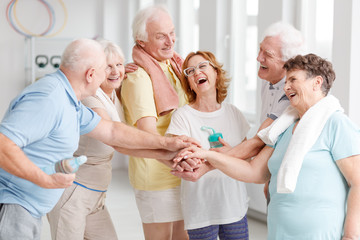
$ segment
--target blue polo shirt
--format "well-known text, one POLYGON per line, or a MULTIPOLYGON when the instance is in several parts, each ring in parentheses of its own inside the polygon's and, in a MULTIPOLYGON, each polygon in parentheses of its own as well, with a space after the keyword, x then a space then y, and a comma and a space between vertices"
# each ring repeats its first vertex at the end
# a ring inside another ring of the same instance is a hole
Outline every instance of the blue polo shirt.
MULTIPOLYGON (((59 69, 57 72, 48 75, 29 86, 11 102, 9 107, 0 125, 0 132, 5 135, 21 148, 28 158, 40 168, 56 162, 62 159, 70 158, 77 149, 80 135, 85 134, 93 130, 97 125, 101 118, 94 112, 80 103, 77 99, 73 90, 65 75, 59 69)), ((10 203, 19 204, 25 208, 35 217, 41 217, 50 211, 57 202, 62 194, 64 189, 44 189, 28 181, 12 175, 0 168, 0 203, 10 203)))

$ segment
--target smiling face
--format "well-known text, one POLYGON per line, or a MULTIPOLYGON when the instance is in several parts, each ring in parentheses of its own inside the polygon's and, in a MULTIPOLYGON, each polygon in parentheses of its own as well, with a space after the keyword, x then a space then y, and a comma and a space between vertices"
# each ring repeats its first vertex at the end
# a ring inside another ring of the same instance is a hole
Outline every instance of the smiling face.
POLYGON ((209 93, 215 93, 215 97, 216 95, 216 87, 217 73, 210 63, 211 62, 207 63, 205 58, 199 55, 195 55, 190 58, 188 62, 187 67, 195 67, 195 70, 193 75, 187 77, 187 79, 192 90, 199 96, 202 94, 209 93))
POLYGON ((173 57, 174 49, 175 37, 175 31, 173 23, 171 17, 166 13, 162 11, 158 11, 156 17, 148 21, 146 26, 146 30, 148 34, 148 41, 146 42, 142 41, 138 41, 138 44, 148 53, 157 60, 163 62, 173 57))
POLYGON ((297 109, 301 117, 311 106, 313 106, 318 100, 318 99, 323 97, 323 94, 321 90, 322 80, 321 76, 307 78, 307 71, 294 69, 288 72, 287 73, 284 89, 286 96, 289 98, 291 106, 297 109))
POLYGON ((280 81, 284 77, 286 72, 283 68, 284 62, 282 59, 281 48, 281 41, 279 36, 273 36, 271 37, 267 37, 261 42, 257 60, 260 64, 259 68, 258 73, 259 78, 263 79, 270 82, 270 83, 275 84, 280 81))
POLYGON ((119 55, 115 54, 112 54, 107 57, 106 78, 100 86, 103 91, 110 97, 114 89, 119 88, 124 77, 125 70, 124 69, 124 61, 119 55))

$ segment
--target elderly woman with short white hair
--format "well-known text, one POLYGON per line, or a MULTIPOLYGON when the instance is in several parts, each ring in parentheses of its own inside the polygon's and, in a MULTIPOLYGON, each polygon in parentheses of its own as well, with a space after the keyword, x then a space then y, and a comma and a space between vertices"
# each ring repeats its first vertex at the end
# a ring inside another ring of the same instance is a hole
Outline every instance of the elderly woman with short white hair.
POLYGON ((231 177, 246 182, 263 183, 271 179, 269 188, 271 199, 268 209, 268 239, 275 240, 299 240, 360 239, 360 134, 359 129, 344 113, 337 99, 328 93, 335 79, 335 75, 331 63, 313 54, 303 56, 299 55, 287 61, 284 66, 287 72, 284 90, 291 104, 279 118, 268 128, 259 133, 262 138, 268 145, 250 162, 240 160, 217 152, 194 148, 189 149, 177 158, 200 158, 205 159, 212 165, 231 177))

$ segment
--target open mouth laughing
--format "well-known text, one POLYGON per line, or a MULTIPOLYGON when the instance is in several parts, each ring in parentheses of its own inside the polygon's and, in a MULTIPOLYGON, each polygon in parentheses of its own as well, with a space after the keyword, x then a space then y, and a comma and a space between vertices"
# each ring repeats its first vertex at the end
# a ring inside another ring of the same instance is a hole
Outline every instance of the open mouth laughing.
POLYGON ((206 82, 207 80, 207 79, 203 77, 198 79, 197 79, 196 83, 199 85, 200 85, 206 82))
POLYGON ((289 100, 293 98, 296 94, 297 93, 288 93, 287 95, 289 99, 289 100))
POLYGON ((268 67, 264 65, 260 64, 260 68, 265 70, 269 68, 268 67))
POLYGON ((112 82, 115 82, 119 80, 119 76, 115 76, 113 77, 109 77, 108 80, 112 82))

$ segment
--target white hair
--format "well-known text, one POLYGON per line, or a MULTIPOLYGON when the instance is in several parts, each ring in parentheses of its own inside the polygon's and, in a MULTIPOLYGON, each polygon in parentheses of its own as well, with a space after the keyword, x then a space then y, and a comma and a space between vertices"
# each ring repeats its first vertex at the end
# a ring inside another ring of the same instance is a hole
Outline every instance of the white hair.
POLYGON ((291 25, 287 23, 283 22, 277 22, 270 25, 264 32, 263 40, 267 37, 272 37, 279 36, 281 41, 281 47, 282 59, 284 62, 293 57, 300 54, 302 55, 305 54, 306 46, 302 33, 291 25))
POLYGON ((171 17, 166 7, 162 5, 155 5, 143 9, 138 12, 135 17, 132 24, 132 29, 133 33, 132 33, 135 44, 137 40, 138 40, 146 42, 148 41, 148 33, 146 30, 147 21, 156 19, 158 16, 157 12, 161 11, 166 13, 171 17))
POLYGON ((60 67, 62 68, 66 68, 72 71, 81 71, 86 69, 97 64, 99 60, 97 54, 102 51, 103 51, 101 45, 97 41, 90 39, 86 39, 77 39, 71 42, 65 49, 62 55, 60 67))
POLYGON ((114 56, 118 56, 122 59, 123 63, 125 60, 123 52, 121 48, 116 44, 108 40, 105 39, 102 39, 98 40, 99 43, 102 47, 104 51, 107 58, 114 56))

